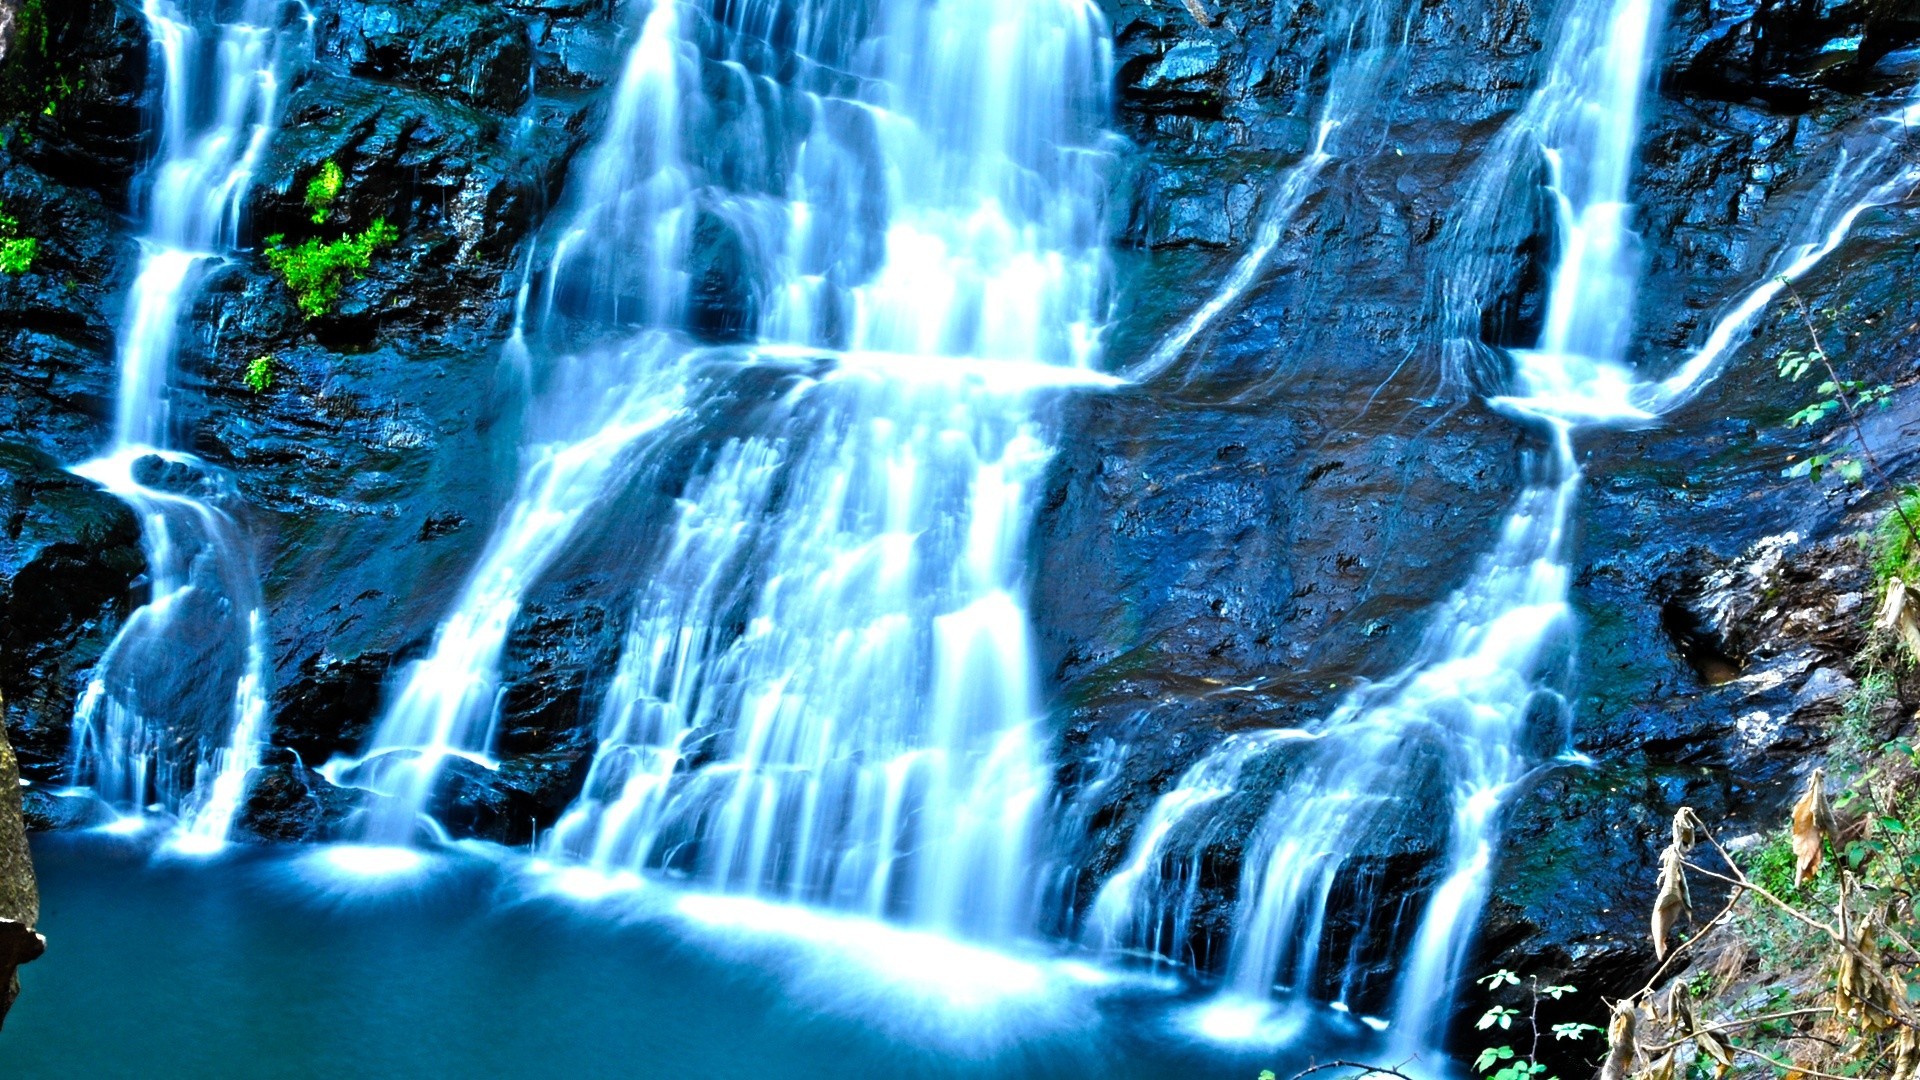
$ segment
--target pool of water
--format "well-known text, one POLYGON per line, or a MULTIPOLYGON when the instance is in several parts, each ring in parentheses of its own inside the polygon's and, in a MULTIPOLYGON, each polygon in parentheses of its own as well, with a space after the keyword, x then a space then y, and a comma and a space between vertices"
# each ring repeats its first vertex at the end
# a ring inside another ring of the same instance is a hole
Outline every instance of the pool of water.
POLYGON ((1117 972, 1061 955, 994 952, 870 922, 738 898, 689 893, 658 884, 569 877, 494 848, 437 855, 418 864, 322 849, 256 849, 209 860, 156 858, 129 838, 65 835, 36 838, 48 955, 21 972, 24 992, 0 1037, 0 1077, 296 1077, 385 1076, 790 1078, 1253 1079, 1260 1069, 1359 1053, 1368 1030, 1337 1015, 1265 1018, 1248 1026, 1171 978, 1117 972))

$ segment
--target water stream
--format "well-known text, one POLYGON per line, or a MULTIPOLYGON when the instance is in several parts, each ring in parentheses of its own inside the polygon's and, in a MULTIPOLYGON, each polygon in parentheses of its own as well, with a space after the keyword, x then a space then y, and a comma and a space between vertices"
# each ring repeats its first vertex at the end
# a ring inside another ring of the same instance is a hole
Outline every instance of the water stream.
POLYGON ((1485 894, 1504 800, 1530 771, 1564 761, 1569 739, 1563 686, 1576 634, 1569 605, 1568 526, 1582 480, 1572 439, 1584 425, 1651 424, 1710 380, 1775 293, 1836 249, 1862 211, 1905 196, 1920 175, 1896 159, 1897 136, 1915 121, 1911 108, 1871 123, 1843 153, 1801 224, 1803 239, 1776 259, 1766 278, 1716 321, 1703 346, 1663 380, 1642 379, 1626 363, 1641 258, 1629 194, 1650 54, 1659 41, 1660 9, 1650 0, 1567 7, 1539 86, 1481 163, 1449 238, 1457 255, 1440 272, 1443 324, 1469 336, 1445 344, 1447 356, 1487 354, 1477 335, 1488 290, 1478 252, 1496 250, 1519 193, 1539 175, 1553 213, 1556 252, 1540 339, 1532 348, 1509 350, 1509 388, 1490 397, 1491 405, 1544 432, 1547 449, 1526 463, 1531 479, 1466 585, 1433 613, 1414 660, 1394 677, 1358 689, 1309 730, 1231 736, 1164 793, 1135 832, 1129 857, 1101 887, 1086 924, 1090 940, 1110 953, 1143 949, 1182 962, 1210 952, 1193 941, 1202 854, 1217 841, 1211 808, 1239 791, 1242 774, 1265 755, 1282 762, 1284 780, 1245 850, 1219 1000, 1197 1014, 1200 1029, 1222 1038, 1278 1038, 1298 1022, 1298 1009, 1268 1002, 1327 1001, 1342 1009, 1376 1012, 1398 1052, 1414 1054, 1439 1043, 1485 894))
POLYGON ((269 674, 258 578, 230 479, 174 446, 168 400, 181 325, 206 266, 235 247, 255 167, 273 133, 289 45, 305 31, 282 0, 255 0, 231 7, 231 19, 213 23, 199 7, 147 0, 141 10, 152 36, 160 122, 157 150, 136 191, 145 216, 140 264, 120 331, 113 439, 106 453, 73 469, 127 502, 141 518, 148 565, 148 600, 128 618, 94 672, 76 710, 71 776, 137 829, 148 812, 174 819, 173 844, 185 850, 210 851, 225 843, 265 735, 269 674))

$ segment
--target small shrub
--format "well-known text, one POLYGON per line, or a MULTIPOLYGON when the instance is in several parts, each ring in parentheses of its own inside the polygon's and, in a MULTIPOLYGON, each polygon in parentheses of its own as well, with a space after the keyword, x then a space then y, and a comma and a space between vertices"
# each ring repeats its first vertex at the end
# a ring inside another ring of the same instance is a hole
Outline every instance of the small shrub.
POLYGON ((274 384, 274 358, 269 355, 262 355, 250 361, 243 372, 242 380, 245 386, 255 394, 261 394, 271 389, 274 384))
POLYGON ((1920 574, 1920 549, 1907 525, 1908 521, 1920 521, 1920 488, 1909 487, 1900 494, 1896 510, 1887 514, 1875 530, 1871 539, 1876 580, 1884 587, 1894 576, 1912 584, 1920 574))
POLYGON ((1766 843, 1753 852, 1747 872, 1749 877, 1761 887, 1779 897, 1789 897, 1799 890, 1795 880, 1795 857, 1789 836, 1783 831, 1772 836, 1766 843))
POLYGON ((330 241, 313 238, 291 247, 285 246, 285 236, 277 234, 266 239, 265 256, 270 266, 281 275, 294 296, 298 307, 307 319, 317 318, 331 311, 345 283, 363 277, 375 251, 398 240, 398 231, 382 218, 374 221, 365 231, 330 241))
POLYGON ((27 272, 31 268, 37 253, 37 238, 19 236, 19 223, 14 217, 0 210, 0 273, 15 275, 27 272))
POLYGON ((304 200, 306 206, 311 212, 311 221, 315 224, 323 224, 329 215, 332 207, 344 189, 344 173, 334 160, 329 159, 323 163, 318 173, 307 185, 304 200))

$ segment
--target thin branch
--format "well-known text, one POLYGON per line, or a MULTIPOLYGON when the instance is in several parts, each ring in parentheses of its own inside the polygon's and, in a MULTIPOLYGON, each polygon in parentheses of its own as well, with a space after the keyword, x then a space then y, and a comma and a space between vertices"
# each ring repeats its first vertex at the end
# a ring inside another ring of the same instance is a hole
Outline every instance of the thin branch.
POLYGON ((1708 1027, 1696 1029, 1685 1037, 1642 1049, 1646 1053, 1659 1053, 1685 1044, 1699 1034, 1715 1034, 1769 1021, 1807 1015, 1829 1014, 1833 1012, 1832 1007, 1817 1007, 1785 1011, 1732 1021, 1725 1021, 1708 1027))
POLYGON ((1345 1068, 1362 1070, 1364 1074, 1369 1073, 1397 1077, 1403 1080, 1414 1080, 1414 1078, 1396 1068, 1381 1066, 1346 1060, 1336 1061, 1314 1065, 1293 1074, 1288 1080, 1299 1080, 1317 1073, 1338 1068, 1345 1068))
POLYGON ((1835 941, 1854 951, 1850 943, 1845 942, 1833 927, 1813 919, 1750 880, 1736 869, 1737 878, 1716 873, 1687 861, 1685 866, 1701 874, 1751 891, 1765 899, 1793 918, 1819 930, 1835 941))
POLYGON ((1821 1080, 1859 1080, 1859 1077, 1849 1077, 1825 1072, 1778 1059, 1747 1047, 1728 1044, 1729 1050, 1751 1056, 1792 1074, 1796 1073, 1801 1076, 1821 1080))
POLYGON ((1852 395, 1847 392, 1845 383, 1840 377, 1822 343, 1808 305, 1789 280, 1782 277, 1782 283, 1808 331, 1813 345, 1813 353, 1819 360, 1835 390, 1833 397, 1845 408, 1848 424, 1852 428, 1862 456, 1873 470, 1878 480, 1892 492, 1895 511, 1905 527, 1915 549, 1920 550, 1920 530, 1906 513, 1899 486, 1893 483, 1869 445, 1852 395))

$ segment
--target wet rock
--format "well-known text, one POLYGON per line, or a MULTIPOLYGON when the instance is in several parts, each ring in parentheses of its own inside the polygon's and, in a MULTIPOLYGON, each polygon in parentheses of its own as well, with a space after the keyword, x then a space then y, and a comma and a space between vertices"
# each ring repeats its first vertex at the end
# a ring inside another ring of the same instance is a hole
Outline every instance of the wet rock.
POLYGON ((0 347, 12 359, 0 368, 0 421, 15 438, 74 461, 81 459, 98 446, 104 419, 111 415, 114 372, 111 355, 113 313, 135 258, 135 245, 97 194, 63 185, 0 147, 0 211, 16 219, 18 234, 37 241, 32 264, 23 274, 0 274, 0 347))
POLYGON ((246 798, 239 811, 239 826, 251 834, 270 841, 301 842, 345 838, 347 823, 359 806, 356 793, 333 787, 320 774, 307 767, 295 753, 275 747, 264 754, 260 767, 251 775, 246 798))
POLYGON ((360 2, 337 6, 321 33, 323 54, 340 57, 353 75, 445 94, 474 107, 500 112, 513 112, 526 102, 532 83, 532 47, 523 23, 495 5, 476 3, 402 3, 360 2))
POLYGON ((20 992, 17 968, 38 958, 45 950, 45 939, 34 930, 39 916, 39 900, 21 808, 22 783, 17 762, 7 738, 4 726, 0 726, 0 1023, 20 992))
POLYGON ((1863 0, 1823 0, 1811 3, 1757 3, 1752 0, 1690 0, 1677 6, 1669 39, 1669 81, 1687 93, 1736 101, 1755 97, 1781 108, 1804 109, 1837 90, 1860 92, 1886 88, 1874 70, 1887 55, 1920 42, 1920 14, 1911 5, 1863 0))
POLYGON ((60 468, 46 455, 18 444, 0 443, 0 695, 4 696, 5 719, 29 777, 45 780, 64 756, 74 705, 87 673, 105 649, 132 602, 136 579, 145 568, 135 516, 119 501, 60 468))
POLYGON ((133 7, 108 0, 63 0, 59 3, 42 2, 10 23, 15 32, 29 31, 31 38, 10 42, 0 80, 0 125, 17 126, 4 149, 60 184, 87 190, 108 210, 123 209, 145 137, 143 118, 148 53, 145 24, 133 7))

